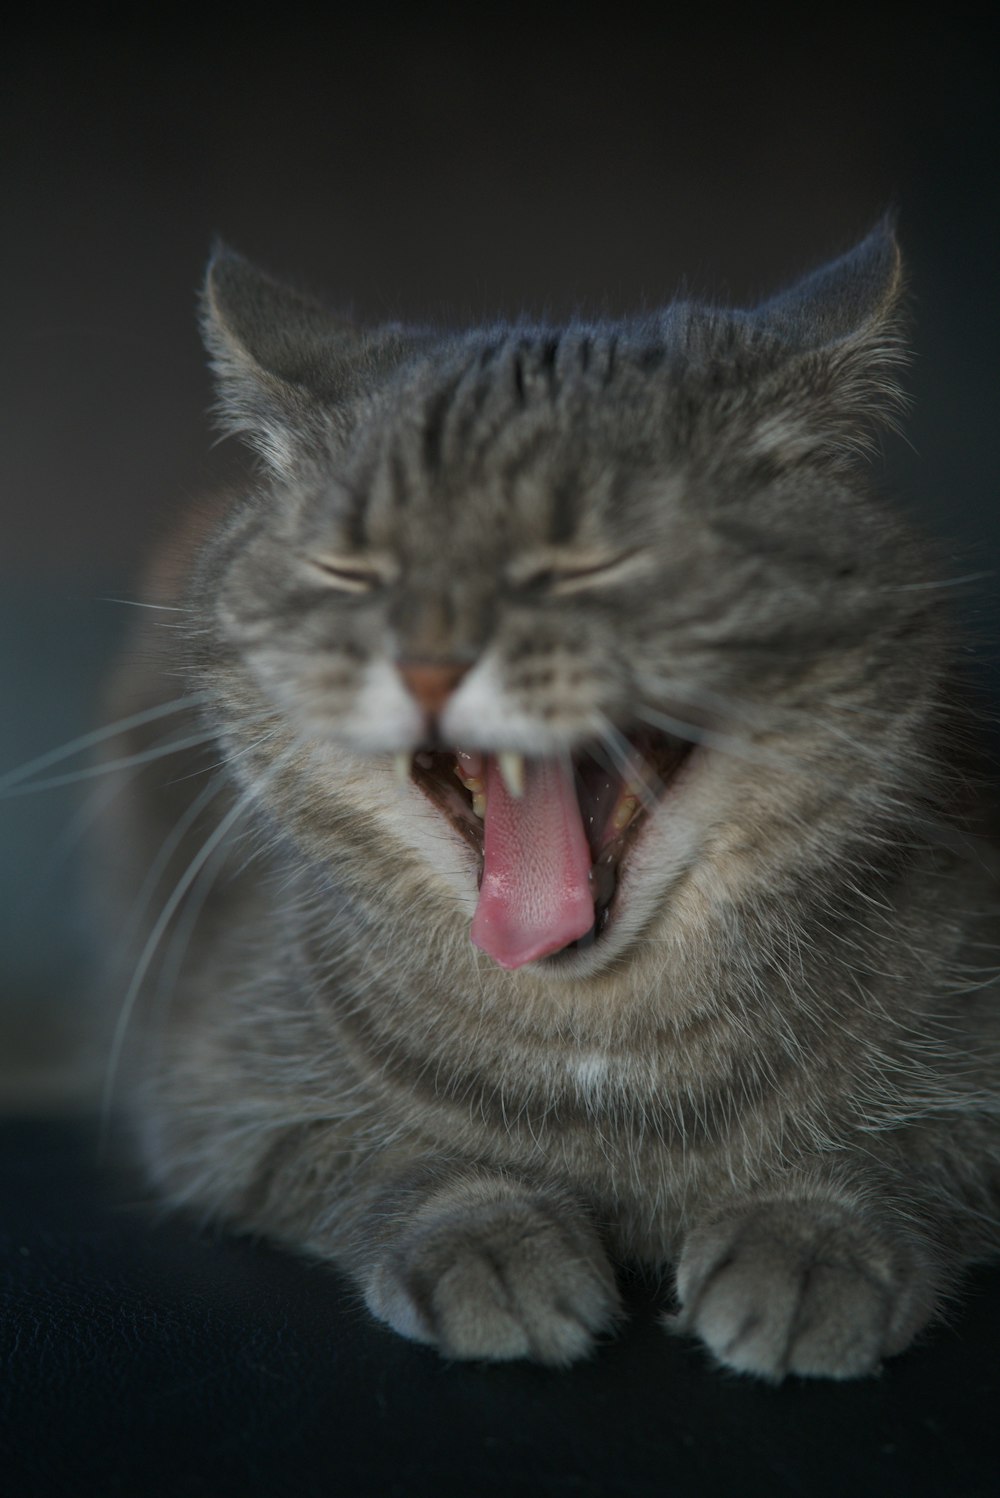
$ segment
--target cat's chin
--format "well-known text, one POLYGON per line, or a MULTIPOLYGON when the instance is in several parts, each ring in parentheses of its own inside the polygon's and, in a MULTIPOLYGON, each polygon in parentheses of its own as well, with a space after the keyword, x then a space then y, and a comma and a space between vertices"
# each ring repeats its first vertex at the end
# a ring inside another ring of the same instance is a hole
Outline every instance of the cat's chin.
POLYGON ((472 940, 505 968, 544 963, 549 969, 563 968, 602 943, 617 921, 621 900, 622 874, 662 800, 671 791, 694 746, 672 736, 644 731, 618 736, 613 756, 604 742, 542 761, 503 751, 423 749, 397 763, 397 774, 406 773, 451 829, 476 855, 479 902, 472 940), (543 875, 556 887, 548 899, 548 912, 539 918, 533 914, 548 898, 538 885, 543 875), (575 844, 575 853, 553 853, 553 845, 575 844), (500 898, 489 895, 489 883, 505 888, 500 898))

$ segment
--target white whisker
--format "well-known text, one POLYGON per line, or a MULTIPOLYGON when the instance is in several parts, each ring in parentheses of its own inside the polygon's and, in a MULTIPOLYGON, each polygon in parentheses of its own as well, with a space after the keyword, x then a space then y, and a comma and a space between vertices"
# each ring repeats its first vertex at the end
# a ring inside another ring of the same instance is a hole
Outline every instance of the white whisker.
POLYGON ((910 583, 897 585, 887 591, 899 593, 956 587, 979 581, 993 579, 997 574, 994 570, 973 573, 954 578, 910 583))
POLYGON ((0 777, 0 793, 10 786, 16 785, 41 770, 125 732, 166 716, 209 701, 212 694, 205 689, 131 715, 106 726, 89 732, 22 765, 0 777))
POLYGON ((189 613, 192 611, 184 607, 150 603, 136 600, 113 597, 104 597, 98 601, 152 610, 189 613))
POLYGON ((164 840, 147 872, 125 919, 119 938, 122 950, 126 951, 157 886, 179 846, 202 812, 211 802, 225 784, 225 777, 219 774, 205 786, 199 795, 191 801, 164 840))
MULTIPOLYGON (((227 858, 231 855, 238 840, 234 838, 234 843, 221 843, 204 866, 192 887, 187 905, 179 916, 177 926, 170 939, 157 981, 155 1003, 157 1007, 168 1001, 176 988, 188 949, 199 920, 227 858)), ((260 846, 255 844, 233 872, 234 877, 238 877, 260 853, 260 846)))
MULTIPOLYGON (((20 908, 25 911, 32 909, 44 883, 61 863, 68 858, 114 799, 124 791, 129 776, 119 780, 114 780, 103 785, 88 794, 51 846, 39 869, 36 890, 27 896, 20 908)), ((157 741, 161 744, 167 742, 165 738, 157 741)))
POLYGON ((121 758, 26 784, 18 784, 8 791, 0 784, 0 799, 10 799, 84 781, 153 761, 185 749, 209 743, 216 738, 213 730, 203 730, 198 733, 121 758))
POLYGON ((664 789, 662 781, 646 757, 640 753, 609 719, 605 719, 600 731, 601 741, 607 748, 614 761, 619 775, 629 788, 637 791, 647 811, 655 806, 659 793, 664 789))
POLYGON ((68 859, 122 788, 121 784, 112 782, 102 786, 79 806, 48 849, 32 882, 34 886, 15 907, 17 914, 24 915, 33 910, 45 892, 45 885, 62 863, 68 859))
POLYGON ((794 757, 761 748, 751 740, 698 725, 694 725, 672 715, 643 705, 635 709, 637 718, 651 726, 674 736, 695 744, 702 744, 743 759, 785 769, 799 767, 794 757))
POLYGON ((112 1097, 127 1028, 144 979, 162 938, 174 914, 202 868, 241 815, 249 808, 256 794, 255 787, 242 795, 217 825, 191 860, 164 906, 147 939, 122 1004, 112 1038, 101 1108, 102 1128, 105 1139, 110 1120, 112 1097))

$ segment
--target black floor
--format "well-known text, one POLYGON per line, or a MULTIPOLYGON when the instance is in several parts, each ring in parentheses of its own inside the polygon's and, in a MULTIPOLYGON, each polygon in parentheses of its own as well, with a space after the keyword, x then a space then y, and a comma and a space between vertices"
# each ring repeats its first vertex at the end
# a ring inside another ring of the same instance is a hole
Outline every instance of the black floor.
POLYGON ((986 1273, 974 1278, 955 1318, 871 1381, 846 1385, 794 1382, 776 1390, 713 1371, 696 1346, 668 1337, 655 1321, 658 1297, 652 1286, 631 1286, 632 1322, 588 1363, 561 1374, 524 1365, 452 1366, 374 1325, 334 1274, 258 1244, 201 1236, 184 1222, 155 1220, 127 1183, 98 1168, 95 1130, 60 1122, 0 1123, 0 1349, 0 1483, 10 1495, 244 1498, 337 1498, 538 1494, 678 1498, 719 1494, 853 1498, 992 1498, 1000 1488, 997 1429, 1000 1400, 1000 1277, 986 1273))

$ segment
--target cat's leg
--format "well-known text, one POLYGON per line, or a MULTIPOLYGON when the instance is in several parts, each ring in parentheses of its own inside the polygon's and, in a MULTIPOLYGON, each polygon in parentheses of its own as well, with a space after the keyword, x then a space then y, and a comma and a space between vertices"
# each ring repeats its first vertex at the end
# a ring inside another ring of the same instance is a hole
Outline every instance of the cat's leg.
POLYGON ((372 1314, 408 1338, 431 1344, 449 1358, 502 1360, 527 1358, 554 1365, 565 1365, 589 1353, 595 1337, 613 1326, 620 1304, 614 1273, 597 1231, 579 1204, 549 1189, 528 1186, 496 1173, 470 1171, 384 1195, 358 1226, 352 1259, 372 1314))
POLYGON ((941 1273, 927 1240, 909 1225, 885 1215, 864 1196, 817 1185, 735 1205, 704 1218, 687 1236, 677 1269, 676 1282, 681 1311, 669 1323, 675 1330, 697 1334, 721 1365, 777 1382, 789 1373, 845 1379, 877 1373, 883 1358, 903 1350, 932 1317, 938 1302, 941 1273))
POLYGON ((588 1354, 597 1336, 613 1328, 621 1308, 615 1274, 597 1228, 584 1206, 563 1190, 474 1164, 413 1155, 399 1142, 358 1153, 355 1141, 324 1121, 262 1130, 251 1121, 188 1094, 172 1097, 146 1131, 147 1162, 162 1192, 180 1204, 197 1204, 237 1227, 286 1243, 334 1264, 353 1279, 373 1314, 405 1337, 431 1344, 449 1358, 510 1360, 524 1358, 561 1366, 588 1354))

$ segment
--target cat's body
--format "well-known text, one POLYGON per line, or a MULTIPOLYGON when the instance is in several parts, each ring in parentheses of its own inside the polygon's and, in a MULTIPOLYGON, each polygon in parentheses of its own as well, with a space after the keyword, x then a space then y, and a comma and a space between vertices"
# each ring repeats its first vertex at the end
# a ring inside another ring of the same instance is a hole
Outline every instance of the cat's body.
POLYGON ((680 1318, 726 1364, 774 1378, 790 1371, 851 1376, 908 1344, 969 1262, 998 1244, 1000 998, 991 983, 997 934, 991 857, 964 833, 976 799, 956 771, 964 729, 952 677, 952 647, 923 551, 867 490, 859 448, 892 391, 899 259, 882 230, 842 262, 751 315, 682 307, 631 323, 488 329, 456 337, 392 328, 362 337, 225 254, 210 271, 205 320, 230 427, 249 433, 269 472, 219 513, 160 600, 179 609, 151 628, 117 687, 123 712, 196 690, 188 715, 135 726, 124 752, 205 732, 209 742, 128 772, 106 880, 139 936, 129 994, 129 1085, 150 1171, 170 1198, 324 1255, 351 1272, 377 1316, 454 1356, 572 1359, 618 1314, 612 1263, 677 1264, 680 1318))

